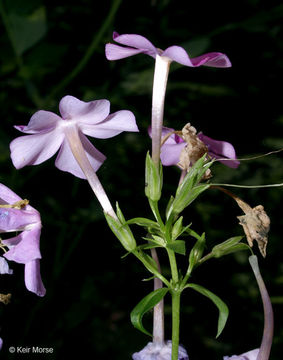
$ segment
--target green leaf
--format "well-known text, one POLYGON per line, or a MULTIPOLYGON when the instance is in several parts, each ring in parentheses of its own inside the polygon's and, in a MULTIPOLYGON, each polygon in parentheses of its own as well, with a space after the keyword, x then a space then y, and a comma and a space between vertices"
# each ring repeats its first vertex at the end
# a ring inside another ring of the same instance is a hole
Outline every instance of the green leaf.
POLYGON ((218 328, 216 338, 220 335, 224 328, 229 314, 229 310, 226 304, 216 295, 210 291, 203 287, 197 284, 190 283, 185 286, 185 288, 191 288, 195 290, 205 296, 209 298, 217 307, 219 311, 218 326, 218 328))
POLYGON ((184 255, 186 254, 186 248, 185 241, 181 240, 175 240, 175 241, 166 245, 166 247, 174 251, 174 252, 179 254, 184 255))
POLYGON ((189 269, 188 271, 190 274, 194 267, 202 256, 205 246, 205 233, 203 233, 201 237, 197 240, 190 253, 189 258, 189 269))
POLYGON ((243 243, 239 243, 242 239, 244 237, 240 236, 236 236, 229 239, 213 247, 211 253, 213 257, 218 258, 238 251, 250 249, 248 245, 243 243))
POLYGON ((172 209, 173 213, 179 214, 181 212, 195 200, 199 195, 210 187, 210 185, 208 184, 201 184, 197 186, 187 191, 189 192, 184 192, 180 193, 180 196, 176 197, 172 205, 172 209))
POLYGON ((166 219, 168 220, 171 214, 172 210, 172 204, 174 200, 174 196, 173 198, 172 194, 167 205, 166 210, 166 219))
POLYGON ((183 216, 181 216, 175 223, 172 229, 172 239, 174 240, 178 238, 178 236, 182 233, 183 225, 182 227, 183 216))
POLYGON ((146 253, 142 252, 140 254, 141 258, 142 256, 144 266, 146 267, 149 272, 156 275, 156 272, 158 272, 158 268, 157 264, 153 258, 146 253))
POLYGON ((132 311, 130 315, 133 326, 142 332, 150 336, 152 335, 143 327, 142 321, 144 314, 150 310, 161 301, 168 291, 170 289, 166 288, 161 288, 152 292, 142 299, 132 311))
POLYGON ((135 217, 137 218, 133 218, 125 222, 125 224, 134 224, 148 228, 160 229, 159 228, 159 224, 156 222, 152 220, 146 218, 140 217, 135 217))
POLYGON ((2 17, 4 13, 5 20, 5 24, 15 51, 19 56, 38 42, 45 34, 47 30, 46 19, 46 11, 41 1, 24 1, 18 2, 10 1, 6 1, 4 10, 4 5, 1 7, 2 17))

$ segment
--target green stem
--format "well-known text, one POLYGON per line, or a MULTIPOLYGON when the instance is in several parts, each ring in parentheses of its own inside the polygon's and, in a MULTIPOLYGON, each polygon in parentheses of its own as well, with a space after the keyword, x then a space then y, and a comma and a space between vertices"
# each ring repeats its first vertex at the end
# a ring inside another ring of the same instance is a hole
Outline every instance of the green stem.
POLYGON ((47 103, 59 92, 64 88, 82 71, 90 59, 100 42, 104 34, 108 29, 122 1, 123 0, 113 0, 111 9, 109 11, 108 15, 105 20, 100 29, 95 35, 92 41, 87 50, 82 58, 73 70, 53 89, 50 94, 46 100, 47 103))
POLYGON ((175 253, 173 250, 166 248, 167 251, 170 264, 171 271, 173 283, 173 287, 174 286, 178 283, 179 280, 178 271, 176 260, 175 253))
POLYGON ((179 340, 180 317, 180 298, 181 292, 178 290, 173 290, 171 291, 172 299, 172 355, 171 360, 178 360, 179 340))

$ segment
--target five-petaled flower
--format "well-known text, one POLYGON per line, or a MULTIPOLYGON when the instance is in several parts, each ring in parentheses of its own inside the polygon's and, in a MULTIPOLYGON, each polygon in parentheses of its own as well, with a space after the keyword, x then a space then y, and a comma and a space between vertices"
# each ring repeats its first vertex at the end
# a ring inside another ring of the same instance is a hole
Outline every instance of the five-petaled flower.
POLYGON ((10 249, 2 255, 8 260, 23 264, 25 264, 25 284, 28 290, 40 296, 44 296, 46 291, 42 282, 40 272, 40 263, 41 255, 39 247, 41 228, 42 226, 39 212, 22 199, 6 186, 0 183, 0 233, 21 232, 14 237, 0 241, 10 249))
MULTIPOLYGON (((187 144, 183 138, 177 134, 173 128, 162 127, 162 138, 168 137, 164 143, 161 148, 161 152, 160 157, 162 164, 166 166, 177 165, 179 162, 181 153, 187 144)), ((240 162, 236 158, 236 154, 233 145, 228 142, 224 141, 215 140, 201 133, 197 134, 197 136, 206 146, 208 150, 208 155, 213 158, 217 159, 221 162, 229 167, 233 168, 237 168, 240 162)), ((148 133, 151 134, 150 128, 148 133)))
POLYGON ((218 67, 223 68, 231 66, 231 62, 225 54, 218 52, 212 52, 193 58, 190 57, 184 48, 175 45, 171 46, 164 50, 157 48, 147 39, 141 35, 133 34, 127 34, 119 35, 117 32, 113 32, 113 40, 118 43, 125 46, 110 43, 106 44, 105 52, 107 60, 116 60, 142 53, 146 54, 154 58, 158 55, 170 59, 171 61, 175 61, 185 66, 196 67, 203 65, 213 67, 218 67))
POLYGON ((14 165, 18 170, 26 165, 36 165, 45 161, 51 157, 60 149, 55 164, 60 170, 67 171, 80 178, 87 178, 75 158, 72 146, 74 142, 74 134, 78 135, 88 159, 94 171, 98 169, 104 161, 106 157, 92 145, 85 135, 97 138, 103 139, 112 137, 124 131, 138 131, 135 121, 135 118, 131 111, 121 110, 109 115, 110 109, 110 102, 107 100, 100 100, 88 102, 81 101, 73 96, 66 96, 61 99, 59 106, 61 117, 52 112, 41 110, 36 112, 31 118, 27 126, 15 126, 16 129, 28 135, 16 138, 10 143, 11 157, 14 165))

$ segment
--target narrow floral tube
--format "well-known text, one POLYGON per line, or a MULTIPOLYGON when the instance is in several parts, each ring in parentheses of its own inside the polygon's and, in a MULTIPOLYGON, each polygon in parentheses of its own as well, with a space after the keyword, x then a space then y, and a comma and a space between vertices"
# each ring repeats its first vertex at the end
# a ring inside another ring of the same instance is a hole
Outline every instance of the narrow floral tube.
POLYGON ((269 359, 272 343, 274 327, 274 319, 272 305, 265 285, 259 270, 258 260, 256 255, 249 256, 249 261, 255 276, 260 292, 263 304, 264 316, 264 329, 261 344, 259 349, 255 349, 240 355, 234 355, 230 357, 228 356, 224 356, 223 360, 267 360, 269 359))

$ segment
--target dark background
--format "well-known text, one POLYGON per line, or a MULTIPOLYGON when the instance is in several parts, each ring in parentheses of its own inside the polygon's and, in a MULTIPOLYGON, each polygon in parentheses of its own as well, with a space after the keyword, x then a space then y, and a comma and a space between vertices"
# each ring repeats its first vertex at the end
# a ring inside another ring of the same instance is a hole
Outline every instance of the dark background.
MULTIPOLYGON (((41 212, 43 227, 41 241, 41 273, 48 294, 41 299, 24 289, 23 266, 13 263, 14 275, 0 277, 1 293, 12 292, 12 302, 8 305, 0 304, 0 335, 4 340, 1 359, 16 359, 27 355, 11 355, 8 351, 9 346, 41 346, 55 349, 52 355, 38 355, 42 358, 65 359, 70 356, 81 358, 129 360, 132 353, 141 349, 150 339, 131 326, 129 318, 130 311, 152 288, 151 282, 141 282, 149 275, 132 255, 121 260, 124 251, 107 227, 101 209, 86 181, 74 178, 71 174, 58 171, 54 166, 55 157, 39 166, 15 170, 10 160, 9 142, 19 134, 12 126, 27 124, 32 114, 40 108, 58 113, 58 103, 64 95, 70 94, 86 101, 106 98, 111 101, 111 112, 127 108, 135 113, 140 133, 124 133, 107 141, 93 140, 98 149, 109 157, 97 173, 113 204, 118 201, 126 217, 151 216, 144 194, 144 157, 151 144, 147 134, 151 111, 151 91, 154 60, 144 54, 114 62, 106 61, 103 45, 111 40, 112 32, 142 34, 163 50, 170 45, 182 45, 192 57, 212 50, 227 53, 233 65, 231 69, 189 68, 172 63, 166 97, 165 124, 180 130, 188 121, 209 136, 234 143, 238 157, 249 157, 282 148, 282 29, 283 5, 274 0, 205 1, 191 2, 181 0, 105 1, 85 0, 81 1, 1 0, 0 46, 0 96, 1 116, 0 139, 0 180, 41 212)), ((208 262, 195 272, 192 281, 207 287, 221 297, 230 308, 230 316, 223 334, 216 340, 217 310, 209 300, 189 290, 182 296, 181 341, 187 349, 191 359, 221 359, 225 355, 239 354, 260 346, 263 327, 262 305, 255 281, 248 263, 248 252, 244 252, 208 262)), ((282 229, 281 212, 282 188, 263 189, 234 189, 235 193, 253 206, 263 204, 272 221, 267 258, 258 260, 272 299, 275 315, 275 333, 271 360, 282 359, 283 332, 282 319, 283 294, 282 229)), ((207 233, 207 252, 215 244, 243 232, 236 218, 241 212, 234 201, 216 190, 208 190, 185 213, 185 224, 192 222, 194 230, 207 233)), ((213 181, 255 185, 282 182, 283 157, 280 153, 259 159, 243 162, 236 171, 217 163, 213 169, 213 181)), ((178 168, 165 168, 164 173, 164 200, 160 203, 164 208, 178 181, 178 168)), ((170 299, 168 295, 166 302, 166 337, 170 338, 170 299)), ((152 316, 146 315, 145 326, 150 329, 152 316)), ((178 256, 183 269, 187 261, 185 257, 178 256)), ((166 258, 161 254, 163 268, 166 274, 166 258)), ((145 235, 140 229, 133 227, 139 237, 145 235)))

